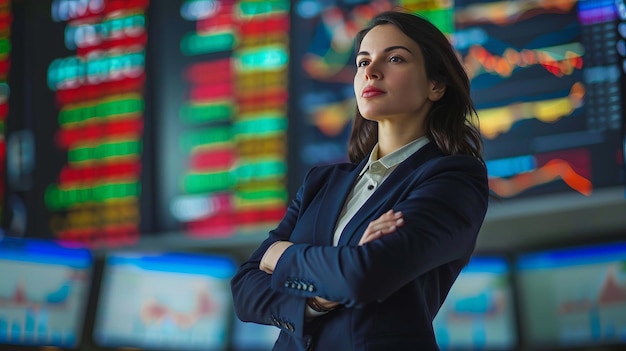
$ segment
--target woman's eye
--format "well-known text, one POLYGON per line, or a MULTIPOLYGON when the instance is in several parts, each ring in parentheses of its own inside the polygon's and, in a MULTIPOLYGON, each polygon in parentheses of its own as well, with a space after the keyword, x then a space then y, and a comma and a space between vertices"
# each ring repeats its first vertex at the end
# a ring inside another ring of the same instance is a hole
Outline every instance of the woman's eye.
POLYGON ((390 62, 402 62, 403 60, 402 58, 397 56, 394 56, 389 59, 390 62))
POLYGON ((367 65, 368 63, 367 61, 363 60, 358 62, 357 63, 357 67, 363 67, 367 65))

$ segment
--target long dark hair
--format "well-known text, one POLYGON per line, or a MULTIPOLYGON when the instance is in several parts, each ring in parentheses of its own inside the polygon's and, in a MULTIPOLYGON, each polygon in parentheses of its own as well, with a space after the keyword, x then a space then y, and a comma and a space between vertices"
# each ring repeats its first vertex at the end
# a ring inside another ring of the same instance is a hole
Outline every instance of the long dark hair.
MULTIPOLYGON (((417 15, 400 11, 387 11, 377 15, 370 21, 369 25, 356 34, 355 47, 357 53, 365 35, 374 27, 383 24, 393 24, 420 46, 425 62, 425 70, 429 80, 446 84, 446 90, 442 98, 435 102, 425 118, 425 128, 427 137, 436 144, 443 153, 448 155, 459 154, 465 154, 473 156, 484 162, 482 155, 483 144, 478 127, 478 116, 471 98, 469 79, 464 68, 446 36, 436 27, 427 20, 417 15)), ((357 106, 348 146, 348 155, 351 161, 357 163, 367 157, 378 140, 378 124, 374 121, 366 120, 360 113, 357 106)))

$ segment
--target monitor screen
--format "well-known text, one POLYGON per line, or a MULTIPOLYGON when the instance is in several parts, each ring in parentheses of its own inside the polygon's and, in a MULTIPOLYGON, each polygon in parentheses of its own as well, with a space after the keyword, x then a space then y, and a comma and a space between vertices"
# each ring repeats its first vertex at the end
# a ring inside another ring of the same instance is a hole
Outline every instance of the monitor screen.
POLYGON ((501 198, 512 198, 554 193, 574 193, 589 197, 597 188, 624 185, 622 145, 623 123, 622 78, 624 74, 618 50, 618 38, 619 11, 614 0, 545 2, 457 0, 455 4, 455 25, 454 44, 461 56, 471 80, 472 94, 480 119, 480 128, 485 144, 485 155, 490 178, 490 189, 501 198))
POLYGON ((563 347, 589 345, 626 344, 626 243, 607 245, 580 247, 523 254, 517 261, 518 280, 522 329, 529 345, 537 349, 544 347, 554 349, 555 345, 563 347))
POLYGON ((228 329, 232 316, 232 304, 229 281, 236 269, 234 261, 228 257, 185 253, 125 253, 123 254, 111 254, 106 260, 98 302, 93 335, 95 343, 104 347, 134 347, 149 350, 225 350, 228 342, 228 329))
POLYGON ((462 271, 454 284, 433 323, 438 345, 443 350, 513 350, 517 345, 518 341, 509 263, 503 258, 495 257, 473 257, 469 264, 462 271))
POLYGON ((77 348, 80 344, 91 280, 93 262, 91 253, 84 249, 64 247, 58 243, 43 240, 11 238, 6 237, 0 241, 0 349, 5 349, 5 344, 28 346, 51 346, 69 349, 77 348))
POLYGON ((290 91, 287 87, 290 37, 290 0, 258 1, 170 1, 151 1, 152 21, 149 30, 153 45, 149 61, 154 69, 149 72, 154 96, 151 115, 155 124, 156 152, 158 158, 155 196, 156 226, 159 231, 181 231, 194 237, 213 238, 232 237, 243 231, 255 231, 260 226, 273 226, 285 215, 287 200, 287 157, 286 138, 288 123, 287 108, 290 91))
POLYGON ((17 65, 12 67, 11 108, 6 122, 7 153, 6 214, 3 226, 17 235, 79 242, 97 246, 136 243, 141 232, 146 232, 149 217, 143 215, 142 201, 148 201, 151 193, 143 181, 145 175, 153 175, 143 157, 143 152, 150 148, 151 143, 144 144, 146 59, 148 1, 89 1, 41 0, 41 1, 12 1, 13 21, 12 30, 16 39, 11 54, 17 65))
POLYGON ((280 333, 280 329, 272 325, 265 325, 247 322, 243 322, 234 315, 234 321, 232 329, 231 344, 231 349, 234 351, 270 351, 277 339, 280 333))

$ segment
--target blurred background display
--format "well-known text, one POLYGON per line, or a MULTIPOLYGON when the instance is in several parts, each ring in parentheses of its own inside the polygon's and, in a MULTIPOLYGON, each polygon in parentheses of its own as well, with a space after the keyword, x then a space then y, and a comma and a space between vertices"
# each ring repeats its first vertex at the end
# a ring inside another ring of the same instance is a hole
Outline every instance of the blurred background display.
POLYGON ((597 188, 623 184, 623 153, 621 143, 623 131, 623 96, 621 80, 624 74, 617 49, 618 39, 615 22, 619 16, 614 1, 544 1, 490 2, 455 0, 455 46, 459 51, 470 76, 474 98, 480 119, 480 129, 485 141, 485 155, 487 159, 491 190, 502 198, 560 192, 574 192, 588 196, 597 188))
POLYGON ((502 257, 478 257, 473 258, 470 262, 462 271, 437 315, 433 323, 436 336, 439 345, 442 350, 513 350, 518 343, 516 331, 516 318, 511 275, 511 268, 507 260, 502 257))
POLYGON ((284 215, 288 198, 287 185, 288 80, 290 17, 290 1, 153 1, 151 5, 152 19, 150 34, 154 39, 152 47, 152 116, 155 124, 154 137, 156 161, 155 226, 160 231, 182 230, 196 237, 217 237, 232 236, 238 231, 277 223, 284 215))
POLYGON ((7 159, 12 166, 7 168, 7 229, 19 235, 53 238, 96 245, 114 245, 134 243, 149 227, 146 221, 142 224, 142 198, 150 194, 142 191, 143 156, 145 111, 146 49, 147 42, 146 17, 148 1, 56 1, 15 2, 13 49, 19 58, 11 70, 11 108, 9 113, 7 159))
POLYGON ((0 243, 0 348, 4 350, 16 345, 47 346, 75 349, 81 344, 85 315, 92 275, 93 257, 89 250, 64 247, 45 240, 4 238, 0 243))
POLYGON ((626 243, 607 245, 591 246, 527 253, 518 258, 516 266, 518 274, 520 312, 523 330, 534 349, 553 349, 558 346, 561 350, 572 346, 590 346, 608 344, 617 344, 626 342, 626 243))
POLYGON ((112 254, 107 257, 102 279, 94 330, 94 339, 98 345, 106 347, 132 347, 150 350, 225 350, 228 344, 228 328, 232 314, 229 280, 235 273, 235 263, 229 258, 216 256, 169 253, 164 254, 136 253, 112 254))

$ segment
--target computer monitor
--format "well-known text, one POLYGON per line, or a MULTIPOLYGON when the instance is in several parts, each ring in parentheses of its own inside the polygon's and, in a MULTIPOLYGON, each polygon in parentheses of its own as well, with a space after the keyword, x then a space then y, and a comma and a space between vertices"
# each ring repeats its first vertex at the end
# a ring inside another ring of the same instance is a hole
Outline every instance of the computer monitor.
POLYGON ((626 242, 620 243, 558 249, 522 254, 516 262, 519 290, 521 322, 526 344, 534 350, 559 348, 564 349, 573 346, 595 346, 617 344, 626 345, 626 242))
POLYGON ((443 350, 513 350, 517 345, 518 341, 509 262, 504 258, 498 257, 473 257, 470 262, 462 271, 450 291, 435 319, 433 325, 439 347, 443 350))
POLYGON ((94 341, 99 347, 118 348, 140 348, 144 350, 199 350, 208 351, 227 350, 229 326, 232 315, 232 303, 229 282, 236 269, 234 262, 230 257, 205 254, 177 253, 144 253, 119 253, 111 254, 106 258, 98 301, 93 334, 94 341))
POLYGON ((93 262, 91 252, 85 249, 65 247, 54 241, 5 237, 0 239, 0 349, 5 349, 6 345, 42 347, 46 346, 77 350, 80 344, 92 274, 93 262))

